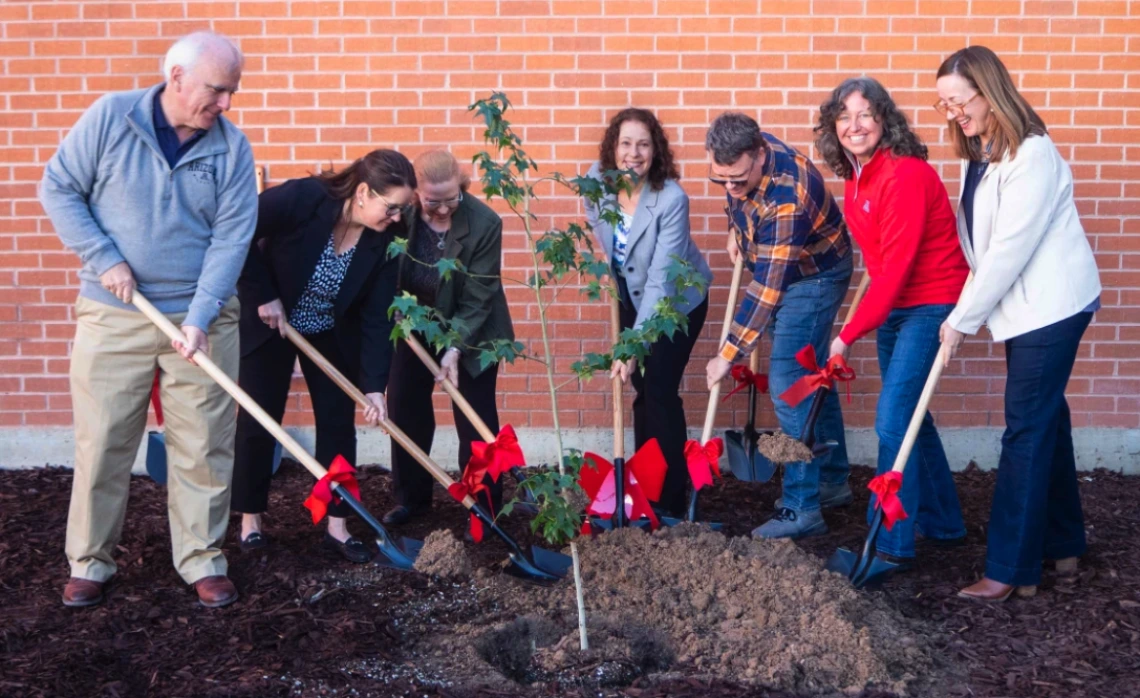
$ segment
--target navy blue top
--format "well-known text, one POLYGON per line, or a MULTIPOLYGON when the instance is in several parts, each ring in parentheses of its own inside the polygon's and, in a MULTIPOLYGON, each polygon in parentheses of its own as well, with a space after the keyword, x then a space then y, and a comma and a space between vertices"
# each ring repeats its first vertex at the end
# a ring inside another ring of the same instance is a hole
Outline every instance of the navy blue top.
POLYGON ((170 125, 163 111, 161 104, 161 96, 165 89, 155 92, 153 108, 153 120, 156 137, 162 151, 171 168, 175 167, 180 160, 208 131, 202 129, 196 130, 192 136, 182 144, 174 127, 170 125))

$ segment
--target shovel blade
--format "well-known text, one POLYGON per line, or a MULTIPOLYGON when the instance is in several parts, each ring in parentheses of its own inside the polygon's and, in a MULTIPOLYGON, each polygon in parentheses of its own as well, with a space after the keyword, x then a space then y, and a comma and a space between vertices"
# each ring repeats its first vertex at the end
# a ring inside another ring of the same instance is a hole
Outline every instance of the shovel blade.
POLYGON ((723 529, 723 523, 719 522, 709 522, 703 521, 687 522, 684 518, 664 517, 660 517, 660 521, 663 526, 673 527, 685 523, 694 523, 700 525, 708 526, 712 531, 719 531, 723 529))
POLYGON ((825 567, 829 571, 843 575, 850 580, 854 571, 856 570, 859 560, 859 555, 845 548, 839 548, 830 557, 827 561, 825 567))
MULTIPOLYGON (((609 531, 614 529, 612 518, 591 517, 588 519, 591 527, 592 528, 603 531, 609 531)), ((650 527, 650 521, 644 517, 635 521, 627 521, 625 527, 647 529, 650 527)))
POLYGON ((869 565, 865 565, 865 571, 852 579, 852 583, 857 589, 868 588, 873 588, 880 585, 895 571, 899 568, 898 564, 884 560, 877 555, 872 557, 869 565))
POLYGON ((523 554, 510 553, 509 563, 505 569, 506 573, 521 579, 542 584, 552 584, 564 577, 567 571, 572 565, 572 557, 563 554, 541 548, 537 546, 531 546, 531 559, 527 559, 523 554))
POLYGON ((776 470, 776 465, 757 450, 755 440, 749 438, 746 434, 734 430, 730 430, 725 433, 725 442, 730 471, 739 480, 746 482, 769 482, 776 470))
POLYGON ((413 570, 415 560, 423 546, 423 542, 405 537, 401 537, 397 542, 389 538, 381 536, 376 539, 379 555, 374 561, 379 566, 408 571, 413 570))

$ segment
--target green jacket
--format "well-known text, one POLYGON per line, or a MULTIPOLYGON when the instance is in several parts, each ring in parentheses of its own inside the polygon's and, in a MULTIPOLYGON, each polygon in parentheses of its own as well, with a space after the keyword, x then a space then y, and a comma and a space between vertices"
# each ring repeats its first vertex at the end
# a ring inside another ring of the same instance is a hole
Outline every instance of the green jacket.
MULTIPOLYGON (((461 334, 464 345, 476 346, 485 341, 514 338, 513 328, 500 276, 502 251, 502 220, 491 208, 470 194, 465 194, 452 219, 451 227, 446 236, 443 257, 457 259, 467 273, 452 273, 448 280, 440 280, 435 309, 446 320, 458 320, 462 323, 461 334)), ((481 375, 479 351, 463 349, 460 363, 472 377, 481 375)), ((414 219, 404 223, 410 249, 418 228, 414 219)), ((401 258, 401 264, 406 263, 406 258, 401 258)))

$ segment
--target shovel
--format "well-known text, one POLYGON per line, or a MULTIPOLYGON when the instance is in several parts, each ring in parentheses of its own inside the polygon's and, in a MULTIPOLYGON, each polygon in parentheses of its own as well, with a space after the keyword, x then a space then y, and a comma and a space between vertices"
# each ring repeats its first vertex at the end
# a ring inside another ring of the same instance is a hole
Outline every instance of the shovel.
MULTIPOLYGON (((845 575, 856 588, 878 585, 899 565, 882 559, 876 553, 876 540, 884 524, 884 506, 878 506, 864 545, 858 554, 844 547, 839 549, 827 560, 826 569, 845 575)), ((900 484, 911 452, 916 441, 933 395, 944 368, 944 356, 947 349, 943 344, 934 361, 899 450, 890 472, 896 475, 900 484)), ((972 278, 972 272, 966 279, 967 286, 972 278)))
MULTIPOLYGON (((659 468, 663 463, 663 457, 656 439, 649 439, 627 463, 625 457, 624 399, 623 394, 624 385, 619 375, 612 377, 612 396, 614 433, 612 466, 614 478, 614 510, 610 519, 595 515, 589 519, 590 527, 605 530, 627 527, 655 528, 659 522, 669 526, 664 516, 658 521, 640 515, 636 520, 628 520, 626 509, 626 468, 637 469, 635 463, 638 459, 656 461, 659 468)), ((611 291, 611 339, 615 345, 620 342, 621 327, 618 295, 616 291, 611 291)))
MULTIPOLYGON (((243 390, 202 351, 196 351, 193 360, 271 434, 277 439, 294 458, 319 480, 325 477, 327 470, 298 443, 243 390)), ((377 545, 381 554, 380 564, 403 570, 411 570, 422 543, 405 538, 397 542, 348 490, 336 481, 330 481, 330 486, 336 496, 342 498, 377 534, 377 545)), ((136 290, 133 294, 132 303, 170 339, 186 344, 187 340, 176 326, 136 290)))
MULTIPOLYGON (((476 428, 484 442, 493 443, 496 439, 495 435, 457 388, 450 380, 444 379, 441 383, 442 387, 472 425, 476 428)), ((437 376, 441 368, 431 355, 414 336, 409 335, 404 339, 407 344, 430 372, 437 376)), ((514 509, 533 515, 538 513, 537 505, 532 494, 523 487, 525 501, 516 504, 514 509)), ((520 487, 527 478, 522 469, 523 463, 511 467, 509 471, 520 487)))
MULTIPOLYGON (((715 460, 705 447, 712 445, 718 453, 723 447, 719 439, 712 439, 716 410, 722 383, 718 381, 710 389, 707 409, 700 440, 686 442, 686 454, 697 450, 706 455, 707 464, 701 463, 696 466, 701 469, 708 467, 708 482, 712 482, 712 470, 719 473, 718 454, 715 460)), ((744 267, 744 256, 742 252, 737 258, 730 283, 723 324, 717 348, 718 352, 727 340, 736 308, 737 300, 744 267)), ((690 475, 694 482, 684 521, 695 522, 697 515, 697 507, 700 487, 693 475, 694 465, 690 463, 690 475)), ((680 522, 674 519, 667 519, 666 524, 673 525, 680 522)))
MULTIPOLYGON (((510 563, 506 569, 509 574, 539 582, 553 582, 561 579, 572 564, 570 556, 532 546, 533 559, 527 557, 515 540, 498 525, 485 507, 477 502, 473 496, 466 494, 461 503, 471 514, 500 538, 508 546, 510 563)), ((291 341, 359 405, 369 408, 371 404, 362 392, 330 363, 299 333, 289 325, 284 324, 286 337, 291 341)), ((400 446, 417 460, 444 488, 450 490, 455 481, 394 424, 387 420, 381 420, 380 425, 400 446)))

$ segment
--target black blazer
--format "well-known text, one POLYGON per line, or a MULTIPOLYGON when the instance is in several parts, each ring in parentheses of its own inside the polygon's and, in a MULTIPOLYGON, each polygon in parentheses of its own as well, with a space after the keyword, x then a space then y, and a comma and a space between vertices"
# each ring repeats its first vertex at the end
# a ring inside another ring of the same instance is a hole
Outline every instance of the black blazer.
MULTIPOLYGON (((344 202, 331 197, 320 178, 293 179, 260 194, 257 226, 249 254, 238 283, 238 293, 241 304, 240 340, 242 357, 247 356, 277 333, 258 318, 258 307, 275 299, 281 299, 287 314, 293 310, 312 277, 344 202)), ((390 336, 393 324, 388 318, 388 311, 396 292, 399 265, 397 259, 388 257, 387 248, 393 237, 392 233, 364 229, 334 304, 334 330, 348 369, 347 373, 364 393, 383 392, 386 388, 393 345, 390 336)))

